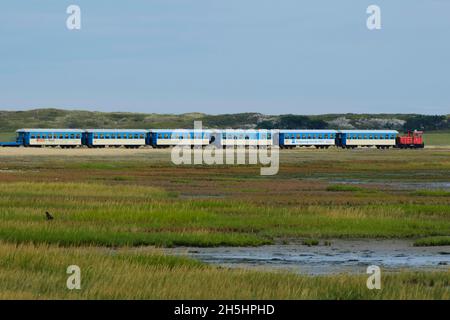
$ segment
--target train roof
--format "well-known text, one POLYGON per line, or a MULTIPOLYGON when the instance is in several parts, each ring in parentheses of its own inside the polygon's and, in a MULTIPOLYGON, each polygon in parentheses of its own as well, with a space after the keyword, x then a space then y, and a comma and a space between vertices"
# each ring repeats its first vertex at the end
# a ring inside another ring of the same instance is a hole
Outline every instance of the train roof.
POLYGON ((254 129, 225 129, 217 131, 218 132, 224 134, 222 133, 237 134, 246 134, 246 133, 250 134, 265 133, 269 133, 274 132, 273 130, 269 130, 259 129, 258 130, 254 129))
POLYGON ((15 131, 18 132, 61 132, 76 133, 80 133, 84 132, 84 130, 78 129, 67 129, 49 128, 22 128, 24 129, 19 129, 15 131))
POLYGON ((192 132, 198 130, 196 131, 209 132, 215 132, 222 131, 219 129, 149 129, 148 131, 157 133, 160 132, 192 132))
POLYGON ((339 132, 344 133, 398 133, 396 134, 400 133, 396 130, 339 130, 339 132))
POLYGON ((140 129, 86 129, 85 131, 89 133, 121 133, 125 132, 130 133, 146 133, 150 130, 140 129))
POLYGON ((332 129, 279 129, 279 132, 282 133, 287 133, 285 132, 294 133, 301 133, 318 132, 316 133, 325 132, 332 133, 336 133, 339 131, 332 129))

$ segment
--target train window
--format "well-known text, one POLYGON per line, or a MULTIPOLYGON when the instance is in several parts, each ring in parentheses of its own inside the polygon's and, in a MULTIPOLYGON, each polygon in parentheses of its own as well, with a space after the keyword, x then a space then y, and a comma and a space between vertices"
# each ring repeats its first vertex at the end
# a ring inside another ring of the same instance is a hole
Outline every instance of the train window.
POLYGON ((81 137, 78 133, 76 136, 76 139, 80 139, 81 137))
POLYGON ((226 133, 223 133, 222 135, 222 139, 226 139, 226 133))
POLYGON ((69 135, 67 133, 65 136, 65 139, 68 139, 69 137, 69 135))
POLYGON ((319 134, 319 139, 322 139, 323 137, 323 135, 321 134, 319 134))
POLYGON ((289 134, 285 134, 285 139, 289 139, 289 134))
POLYGON ((34 135, 32 135, 31 138, 34 139, 37 137, 34 135))
POLYGON ((104 139, 104 135, 102 133, 100 136, 100 139, 104 139))
POLYGON ((165 134, 164 137, 166 139, 168 139, 168 134, 165 134))
POLYGON ((249 138, 249 136, 247 134, 245 137, 245 140, 248 140, 249 138))
POLYGON ((162 134, 160 132, 158 135, 159 140, 160 139, 162 139, 162 134))
POLYGON ((271 139, 271 133, 268 133, 267 135, 267 139, 271 139))
POLYGON ((328 139, 328 134, 324 134, 324 139, 328 139))

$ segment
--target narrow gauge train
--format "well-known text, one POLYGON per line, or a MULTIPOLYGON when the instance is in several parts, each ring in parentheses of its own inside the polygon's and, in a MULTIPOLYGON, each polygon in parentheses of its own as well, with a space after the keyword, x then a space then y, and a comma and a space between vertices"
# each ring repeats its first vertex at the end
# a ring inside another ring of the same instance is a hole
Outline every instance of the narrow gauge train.
MULTIPOLYGON (((16 142, 3 143, 4 146, 22 146, 29 147, 52 146, 58 146, 62 148, 73 148, 83 145, 83 136, 86 130, 76 129, 20 129, 16 131, 17 135, 16 142)), ((3 144, 0 142, 0 146, 3 144)))
POLYGON ((293 148, 299 146, 314 146, 317 148, 328 148, 336 145, 337 130, 327 130, 279 130, 279 144, 280 148, 293 148))
POLYGON ((196 145, 205 146, 210 144, 215 141, 215 136, 213 130, 204 130, 182 129, 152 129, 148 131, 147 144, 155 148, 160 147, 168 147, 178 145, 188 145, 192 146, 196 145))
POLYGON ((83 144, 91 148, 96 147, 119 147, 123 146, 127 148, 138 148, 147 144, 147 130, 131 130, 127 129, 125 130, 95 129, 89 129, 84 132, 82 139, 83 144))
POLYGON ((352 149, 359 147, 369 147, 374 146, 380 149, 385 149, 396 146, 397 142, 398 131, 394 130, 339 130, 337 140, 337 145, 343 148, 352 149))
POLYGON ((269 130, 250 130, 228 129, 219 131, 219 145, 223 147, 234 146, 271 146, 275 144, 273 140, 274 139, 273 132, 269 130))
POLYGON ((171 147, 175 145, 204 146, 213 144, 218 147, 237 146, 243 145, 247 146, 268 147, 274 145, 278 145, 282 148, 307 147, 326 148, 333 146, 349 149, 360 147, 375 147, 382 149, 393 147, 402 148, 414 146, 423 147, 422 136, 415 135, 409 139, 399 135, 398 131, 392 130, 333 130, 329 129, 315 130, 311 129, 299 130, 249 130, 229 129, 225 130, 219 129, 214 130, 174 129, 151 129, 147 130, 121 129, 18 129, 17 138, 15 142, 0 142, 0 146, 15 146, 36 147, 49 146, 53 147, 70 148, 85 146, 92 148, 115 147, 137 148, 144 146, 151 146, 155 148, 171 147))

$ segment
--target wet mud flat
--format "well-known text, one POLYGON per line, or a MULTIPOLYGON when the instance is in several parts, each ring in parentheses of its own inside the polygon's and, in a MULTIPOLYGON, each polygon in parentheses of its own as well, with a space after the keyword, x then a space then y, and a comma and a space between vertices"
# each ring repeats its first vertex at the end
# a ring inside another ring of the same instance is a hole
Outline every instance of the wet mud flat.
POLYGON ((416 270, 425 271, 439 270, 444 271, 450 269, 450 246, 428 247, 413 247, 413 241, 401 240, 337 240, 330 240, 331 244, 324 246, 322 240, 318 246, 310 246, 297 242, 286 244, 279 244, 256 247, 216 247, 212 248, 190 247, 181 247, 164 250, 169 254, 184 255, 211 264, 228 267, 276 271, 288 271, 301 274, 320 275, 346 273, 358 274, 365 273, 368 266, 373 265, 379 266, 382 270, 391 272, 400 271, 412 271, 416 270))

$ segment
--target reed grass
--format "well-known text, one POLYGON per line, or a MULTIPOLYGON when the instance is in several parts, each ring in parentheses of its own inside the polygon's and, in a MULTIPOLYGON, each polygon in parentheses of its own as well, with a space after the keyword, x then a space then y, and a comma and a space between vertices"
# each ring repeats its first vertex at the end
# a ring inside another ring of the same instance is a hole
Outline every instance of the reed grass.
POLYGON ((208 266, 190 259, 165 255, 157 249, 145 249, 139 250, 123 249, 113 250, 93 247, 77 248, 59 248, 54 246, 25 244, 19 245, 0 243, 0 299, 441 299, 445 300, 450 298, 450 272, 428 272, 382 273, 382 290, 369 290, 366 286, 367 275, 349 275, 345 274, 313 277, 281 272, 264 272, 208 266), (67 277, 66 270, 69 265, 78 265, 81 270, 81 290, 68 290, 66 286, 67 277))

